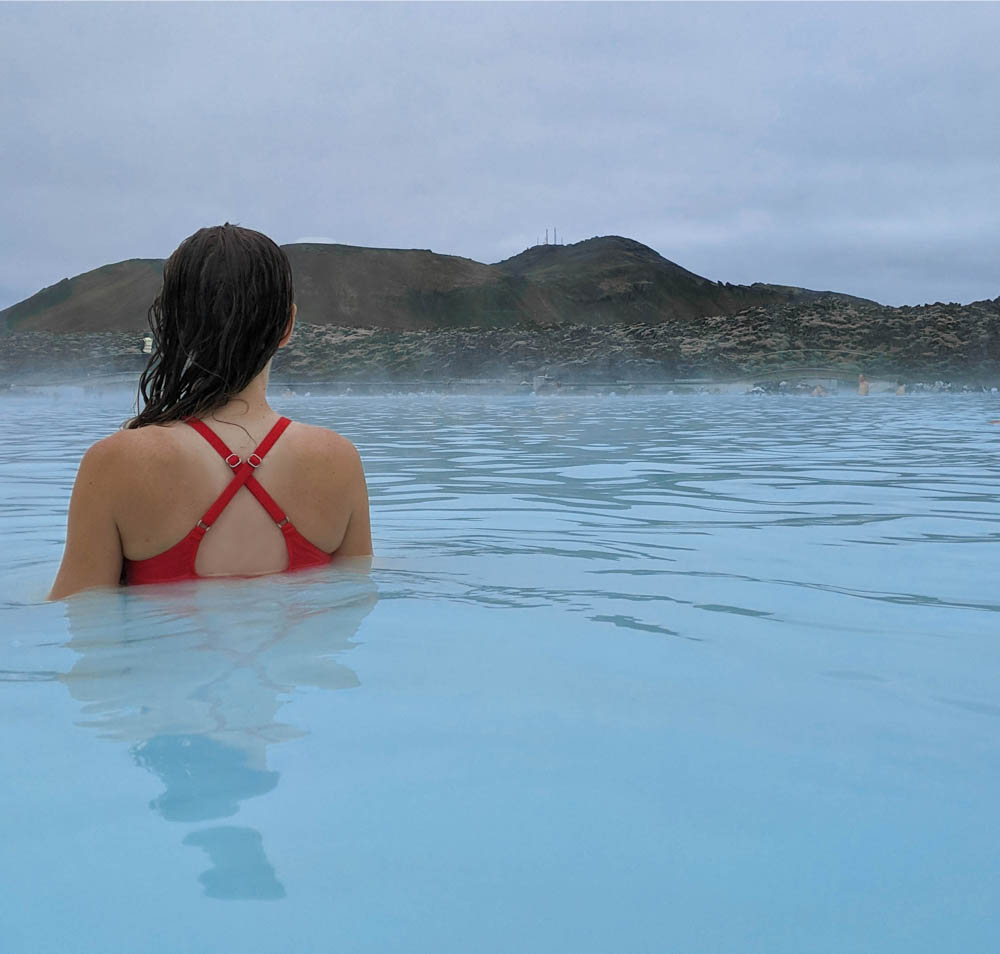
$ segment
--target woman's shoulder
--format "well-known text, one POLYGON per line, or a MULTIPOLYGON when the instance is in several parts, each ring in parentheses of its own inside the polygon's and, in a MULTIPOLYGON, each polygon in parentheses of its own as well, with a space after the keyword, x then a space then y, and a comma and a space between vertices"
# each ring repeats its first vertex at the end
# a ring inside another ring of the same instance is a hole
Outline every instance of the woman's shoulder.
POLYGON ((170 454, 178 444, 178 424, 172 423, 165 425, 148 425, 136 428, 126 428, 116 431, 93 444, 86 454, 100 460, 113 461, 140 455, 149 455, 170 454))
POLYGON ((138 428, 119 430, 94 443, 85 453, 81 462, 81 470, 111 478, 117 475, 134 475, 136 471, 160 466, 164 461, 175 457, 180 443, 176 427, 172 425, 151 425, 138 428))
MULTIPOLYGON (((179 423, 147 426, 120 430, 93 444, 84 456, 81 467, 91 474, 111 479, 117 476, 128 482, 150 479, 154 473, 164 475, 173 472, 199 443, 197 436, 179 423)), ((361 470, 361 461, 357 448, 348 438, 328 428, 292 421, 280 439, 297 467, 324 472, 328 479, 331 474, 350 476, 361 470)))
POLYGON ((357 448, 348 438, 331 429, 295 421, 292 422, 287 431, 288 438, 298 451, 312 456, 323 457, 339 461, 359 459, 357 448))
POLYGON ((294 459, 297 478, 306 485, 324 488, 328 491, 341 492, 363 481, 363 467, 357 448, 348 438, 331 429, 294 421, 288 428, 282 440, 288 440, 289 458, 294 459))

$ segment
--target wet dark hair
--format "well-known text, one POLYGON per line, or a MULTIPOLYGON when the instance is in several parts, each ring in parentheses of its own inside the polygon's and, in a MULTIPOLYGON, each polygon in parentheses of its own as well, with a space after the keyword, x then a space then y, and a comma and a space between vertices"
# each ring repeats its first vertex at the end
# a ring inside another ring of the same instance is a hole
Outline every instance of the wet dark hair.
POLYGON ((290 265, 284 252, 263 233, 229 224, 201 229, 183 241, 165 263, 162 288, 147 313, 154 344, 149 363, 139 378, 139 413, 125 425, 129 428, 165 423, 208 413, 224 405, 232 396, 243 390, 266 365, 287 329, 293 303, 293 283, 290 265))

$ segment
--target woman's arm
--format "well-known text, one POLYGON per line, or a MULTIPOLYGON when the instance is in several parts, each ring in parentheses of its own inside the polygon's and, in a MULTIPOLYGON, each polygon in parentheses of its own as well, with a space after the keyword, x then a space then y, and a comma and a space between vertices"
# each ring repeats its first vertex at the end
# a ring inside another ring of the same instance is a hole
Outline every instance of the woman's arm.
POLYGON ((119 584, 123 562, 122 547, 112 507, 115 446, 114 438, 108 438, 91 447, 82 459, 70 500, 65 549, 61 565, 49 595, 49 599, 61 599, 86 588, 119 584))
POLYGON ((349 521, 342 541, 335 554, 336 557, 360 557, 372 555, 372 542, 370 526, 370 511, 367 487, 362 462, 354 445, 349 445, 350 449, 348 496, 351 507, 349 521))

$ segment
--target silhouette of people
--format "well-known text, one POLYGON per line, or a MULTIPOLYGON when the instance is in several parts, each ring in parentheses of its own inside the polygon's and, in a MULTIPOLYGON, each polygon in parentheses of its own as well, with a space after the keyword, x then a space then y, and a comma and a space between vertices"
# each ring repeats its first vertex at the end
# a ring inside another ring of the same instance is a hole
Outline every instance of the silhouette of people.
POLYGON ((865 375, 859 373, 858 394, 862 396, 867 396, 869 393, 869 383, 865 375))

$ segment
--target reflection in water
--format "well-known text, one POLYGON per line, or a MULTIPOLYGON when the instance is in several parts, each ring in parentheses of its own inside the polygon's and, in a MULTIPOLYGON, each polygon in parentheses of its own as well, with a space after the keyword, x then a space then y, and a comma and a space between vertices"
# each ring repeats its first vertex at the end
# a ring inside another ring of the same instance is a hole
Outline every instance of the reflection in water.
POLYGON ((167 790, 150 804, 166 821, 193 822, 232 816, 237 813, 240 801, 270 792, 277 785, 279 773, 255 768, 247 764, 247 753, 208 736, 186 735, 161 735, 132 747, 132 753, 136 763, 158 776, 167 790))
MULTIPOLYGON (((127 743, 134 761, 160 779, 165 789, 149 806, 168 822, 197 823, 236 816, 244 800, 267 794, 277 786, 280 775, 267 767, 267 746, 305 734, 300 729, 277 720, 278 710, 297 688, 346 689, 360 685, 354 672, 334 659, 355 645, 350 641, 376 601, 375 585, 362 574, 332 576, 328 573, 253 581, 232 581, 85 594, 65 604, 73 637, 66 645, 81 656, 69 672, 58 677, 84 708, 78 724, 98 730, 103 738, 127 743)), ((252 828, 223 825, 192 831, 182 843, 205 850, 213 866, 198 877, 207 897, 221 899, 281 899, 286 893, 265 853, 262 835, 252 828)))
POLYGON ((279 899, 285 897, 285 889, 276 877, 274 871, 263 850, 261 835, 253 829, 228 826, 222 826, 190 833, 184 840, 183 844, 203 847, 214 866, 200 875, 198 880, 203 884, 207 896, 220 899, 279 899))
POLYGON ((93 594, 70 603, 76 656, 64 650, 66 604, 29 605, 50 585, 79 454, 127 414, 112 408, 105 415, 0 398, 7 413, 0 443, 0 702, 12 784, 7 786, 3 950, 184 950, 182 934, 241 951, 395 950, 663 951, 746 950, 799 954, 823 940, 828 951, 997 951, 993 893, 1000 866, 981 833, 995 826, 1000 702, 996 689, 1000 462, 997 396, 891 399, 509 398, 462 395, 294 399, 289 415, 328 427, 348 420, 367 465, 379 546, 379 608, 358 632, 368 646, 349 647, 369 597, 332 574, 141 593, 93 594), (131 803, 73 804, 63 787, 80 781, 80 762, 61 763, 80 735, 53 717, 53 679, 66 680, 72 715, 112 741, 105 788, 131 781, 131 803), (280 742, 304 728, 347 741, 358 723, 386 752, 408 752, 417 738, 429 758, 380 760, 368 745, 323 746, 280 742), (161 852, 178 863, 182 898, 161 878, 160 920, 184 916, 176 931, 141 908, 161 852), (350 870, 353 883, 336 892, 336 939, 326 917, 303 918, 295 906, 350 870), (69 885, 90 877, 88 890, 66 892, 65 917, 53 918, 44 884, 69 885), (279 830, 278 808, 286 801, 308 816, 279 830), (137 903, 94 905, 111 889, 130 889, 137 903), (357 681, 344 662, 359 672, 364 691, 321 694, 295 687, 347 688, 357 681), (288 902, 225 904, 215 898, 281 898, 288 902), (317 776, 329 782, 325 799, 309 790, 317 776), (140 840, 135 815, 160 838, 140 840))

